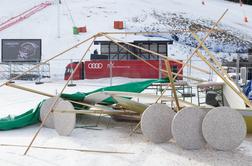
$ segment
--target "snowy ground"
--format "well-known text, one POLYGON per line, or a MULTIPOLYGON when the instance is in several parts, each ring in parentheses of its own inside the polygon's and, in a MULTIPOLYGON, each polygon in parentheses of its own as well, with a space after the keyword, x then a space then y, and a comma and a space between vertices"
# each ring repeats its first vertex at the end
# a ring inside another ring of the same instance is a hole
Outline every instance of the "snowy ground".
MULTIPOLYGON (((84 149, 112 151, 120 151, 134 153, 132 154, 108 154, 92 153, 72 151, 49 150, 39 149, 31 149, 27 156, 23 156, 25 148, 15 147, 8 147, 0 146, 0 165, 11 166, 24 166, 31 165, 38 166, 42 165, 45 166, 68 165, 74 166, 81 165, 131 165, 193 165, 191 166, 200 165, 220 165, 242 165, 246 166, 252 164, 252 136, 248 136, 238 149, 231 152, 216 151, 210 148, 206 148, 201 150, 191 151, 183 150, 174 143, 174 140, 163 144, 154 144, 145 139, 142 134, 137 133, 131 136, 128 135, 137 123, 116 122, 107 117, 103 117, 100 121, 98 127, 94 127, 95 130, 80 128, 76 128, 73 132, 70 137, 59 136, 53 129, 43 128, 33 145, 39 146, 62 147, 84 149)), ((45 97, 2 86, 0 90, 1 98, 0 102, 1 108, 0 116, 2 117, 8 114, 18 114, 34 106, 45 97)), ((39 124, 15 130, 0 132, 0 144, 11 144, 28 145, 32 137, 39 126, 39 124)), ((76 81, 77 87, 68 87, 65 92, 69 93, 80 91, 87 92, 101 87, 109 85, 109 79, 94 80, 76 81)), ((16 81, 17 84, 53 94, 60 91, 65 82, 61 81, 50 82, 40 85, 36 85, 32 82, 16 81)), ((78 120, 78 124, 91 126, 95 125, 98 117, 82 116, 81 120, 78 120)), ((114 85, 131 81, 138 81, 131 79, 113 78, 114 85)))
MULTIPOLYGON (((134 165, 138 166, 143 165, 150 166, 154 165, 165 166, 170 165, 203 166, 238 166, 236 165, 245 166, 251 165, 252 161, 252 137, 248 136, 238 149, 231 152, 216 151, 208 148, 200 150, 192 151, 183 150, 179 147, 173 141, 158 145, 149 142, 140 134, 134 134, 133 136, 129 136, 130 130, 133 124, 119 123, 112 122, 107 129, 107 119, 102 120, 98 128, 102 130, 75 129, 71 136, 72 137, 66 137, 58 136, 54 130, 50 129, 42 129, 42 130, 34 144, 34 145, 56 147, 62 147, 97 150, 118 151, 130 152, 135 154, 110 154, 90 153, 71 151, 31 149, 27 156, 23 156, 25 148, 7 147, 0 147, 0 164, 6 166, 25 166, 29 165, 40 166, 56 166, 65 165, 74 166, 85 165, 104 166, 123 165, 121 166, 134 165)), ((0 142, 3 143, 28 145, 34 133, 38 129, 38 125, 27 127, 27 128, 5 132, 1 132, 0 142)))
MULTIPOLYGON (((98 0, 94 1, 90 0, 62 0, 63 4, 60 8, 60 32, 58 35, 57 26, 57 5, 55 4, 34 15, 28 19, 9 28, 0 32, 0 39, 13 38, 42 38, 42 59, 46 59, 60 52, 98 32, 113 31, 113 20, 123 20, 126 24, 126 28, 122 31, 166 30, 173 28, 181 28, 180 24, 176 25, 168 25, 171 21, 164 19, 159 19, 165 16, 172 19, 175 13, 177 15, 175 22, 182 18, 183 22, 186 21, 198 23, 202 23, 204 26, 211 27, 224 11, 227 7, 230 10, 224 18, 220 27, 226 29, 230 34, 239 38, 239 40, 251 42, 252 36, 252 7, 247 5, 242 8, 238 4, 220 0, 212 0, 207 1, 206 5, 202 5, 200 0, 181 1, 173 0, 137 0, 98 0), (72 35, 72 25, 81 26, 87 25, 88 33, 77 35, 72 35), (249 22, 245 24, 243 20, 244 13, 249 18, 249 22)), ((156 145, 149 142, 140 134, 136 134, 129 136, 130 131, 135 124, 121 123, 111 122, 107 128, 108 118, 103 118, 98 128, 102 130, 75 129, 70 138, 58 136, 54 130, 43 128, 34 145, 63 147, 131 152, 135 154, 108 154, 86 153, 71 151, 44 150, 32 149, 27 156, 23 156, 24 148, 6 147, 0 147, 0 165, 10 166, 23 165, 33 165, 38 166, 43 165, 112 165, 186 165, 252 165, 252 137, 249 135, 237 150, 230 152, 215 151, 208 148, 196 151, 186 151, 176 146, 173 141, 160 145, 156 145)), ((21 91, 16 89, 5 87, 0 87, 0 118, 10 114, 16 115, 36 106, 45 97, 21 91)), ((24 81, 17 81, 18 84, 53 94, 59 93, 64 84, 63 77, 65 65, 70 63, 70 59, 79 59, 88 45, 84 45, 79 47, 59 58, 51 62, 51 75, 53 79, 42 85, 35 85, 34 82, 24 81)), ((44 1, 45 0, 0 0, 0 23, 44 1)), ((0 132, 0 143, 4 144, 8 143, 13 144, 28 144, 39 125, 35 125, 26 128, 10 131, 0 132)), ((72 93, 78 91, 87 92, 105 86, 109 86, 109 79, 103 79, 99 80, 88 80, 75 82, 78 86, 66 89, 66 93, 72 93)), ((175 42, 174 45, 169 47, 169 54, 173 57, 183 60, 193 51, 193 47, 189 46, 193 42, 185 43, 186 39, 182 35, 183 42, 175 42)), ((118 84, 133 81, 130 79, 123 79, 119 78, 113 80, 113 84, 118 84)), ((205 65, 196 58, 194 58, 192 63, 207 69, 205 65)), ((208 79, 209 76, 200 74, 193 71, 193 76, 208 79)), ((131 36, 125 35, 119 38, 130 41, 131 36)), ((235 56, 225 53, 220 52, 217 56, 235 56)), ((208 42, 214 46, 213 39, 208 42)), ((220 49, 216 43, 214 49, 220 49)), ((95 120, 89 123, 94 124, 95 120)), ((147 36, 146 39, 152 39, 147 36)), ((88 55, 85 59, 89 59, 88 55)))

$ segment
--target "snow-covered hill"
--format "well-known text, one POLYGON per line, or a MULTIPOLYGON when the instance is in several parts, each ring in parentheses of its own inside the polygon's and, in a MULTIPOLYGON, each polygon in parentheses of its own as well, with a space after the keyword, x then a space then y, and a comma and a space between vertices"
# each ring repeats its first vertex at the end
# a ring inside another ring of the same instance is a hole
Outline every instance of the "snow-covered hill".
MULTIPOLYGON (((208 30, 228 7, 229 11, 222 21, 219 27, 228 31, 226 33, 214 34, 207 40, 206 44, 213 51, 217 51, 219 57, 231 57, 237 54, 229 53, 244 49, 252 43, 252 6, 244 5, 242 10, 238 3, 233 3, 222 0, 207 0, 205 5, 201 5, 201 0, 78 0, 63 0, 59 8, 54 0, 55 3, 25 20, 5 30, 0 32, 0 39, 19 38, 29 39, 42 38, 42 59, 44 60, 99 32, 113 31, 113 20, 123 20, 126 24, 126 28, 122 31, 163 31, 171 29, 186 29, 192 27, 199 27, 208 30), (72 28, 74 26, 87 26, 88 33, 73 36, 72 28), (58 8, 60 12, 60 35, 58 34, 57 19, 58 8), (249 22, 245 24, 243 20, 244 13, 248 16, 249 22)), ((39 128, 38 124, 21 129, 9 131, 1 131, 0 136, 0 165, 9 166, 26 165, 41 166, 69 165, 73 166, 88 165, 96 166, 107 165, 113 166, 118 165, 134 165, 138 166, 167 165, 209 166, 214 165, 252 165, 252 136, 246 138, 239 148, 231 152, 218 151, 208 148, 195 151, 183 150, 172 141, 165 144, 154 144, 149 142, 140 134, 128 135, 137 124, 132 124, 112 121, 105 117, 99 120, 99 127, 92 130, 92 125, 98 123, 97 119, 93 120, 88 118, 83 119, 83 125, 91 128, 76 128, 70 137, 63 137, 58 135, 54 129, 43 128, 33 145, 44 146, 100 150, 119 151, 129 152, 134 154, 110 154, 86 153, 74 151, 44 150, 32 148, 26 157, 22 155, 25 149, 20 147, 4 147, 3 144, 11 144, 28 145, 33 135, 39 128)), ((34 107, 46 97, 5 86, 0 88, 1 97, 0 102, 0 118, 9 114, 17 115, 34 107)), ((169 46, 169 54, 178 59, 184 59, 193 52, 196 42, 189 34, 177 34, 160 35, 160 37, 175 39, 174 45, 169 46)), ((46 0, 0 0, 0 24, 6 20, 46 0)), ((63 78, 65 65, 72 59, 80 59, 89 43, 87 43, 50 62, 51 66, 51 73, 54 78, 63 78)), ((35 85, 33 81, 15 81, 18 85, 44 92, 57 95, 65 85, 65 81, 59 80, 53 80, 45 84, 35 85)), ((77 91, 87 92, 110 85, 110 78, 75 81, 78 86, 66 88, 65 93, 73 93, 77 91)), ((129 82, 138 80, 125 78, 113 78, 113 85, 129 82)), ((193 64, 204 66, 195 56, 193 64)), ((129 40, 132 36, 122 34, 121 39, 129 40)), ((197 73, 192 76, 202 77, 197 73)), ((206 34, 197 34, 202 37, 206 34)), ((0 80, 1 84, 5 80, 0 80)))
MULTIPOLYGON (((0 32, 0 39, 11 38, 42 38, 42 58, 46 59, 77 43, 98 32, 114 31, 113 24, 113 20, 124 20, 126 27, 123 31, 164 31, 172 29, 187 29, 200 28, 206 30, 212 27, 215 21, 221 16, 225 9, 230 9, 218 27, 227 31, 213 34, 206 40, 206 44, 213 52, 221 52, 220 55, 226 57, 230 55, 234 52, 243 52, 252 47, 252 22, 244 23, 243 18, 245 14, 249 19, 252 18, 252 6, 245 5, 241 8, 239 4, 220 0, 208 0, 204 6, 200 0, 181 1, 173 0, 126 0, 98 0, 94 1, 90 0, 62 0, 62 4, 58 6, 55 0, 52 5, 27 19, 7 29, 0 32), (72 26, 87 26, 88 33, 78 35, 73 35, 72 30, 72 26), (60 32, 58 29, 58 12, 59 10, 60 32)), ((0 4, 0 23, 44 1, 45 0, 12 0, 11 2, 7 0, 1 0, 0 4)), ((190 34, 186 33, 170 34, 161 36, 170 39, 175 39, 175 43, 170 49, 170 54, 180 59, 185 59, 186 57, 197 44, 190 34)), ((52 75, 56 76, 63 74, 65 65, 70 62, 70 59, 78 59, 83 54, 85 45, 77 48, 56 60, 51 63, 52 75)), ((197 33, 203 38, 206 33, 197 33)), ((123 35, 124 39, 130 37, 123 35)), ((90 58, 87 55, 86 59, 90 58)))

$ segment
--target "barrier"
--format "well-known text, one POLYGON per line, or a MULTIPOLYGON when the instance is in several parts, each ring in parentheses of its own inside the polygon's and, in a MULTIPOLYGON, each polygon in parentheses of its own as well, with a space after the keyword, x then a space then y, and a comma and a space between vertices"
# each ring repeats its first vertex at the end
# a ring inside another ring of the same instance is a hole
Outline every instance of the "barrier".
POLYGON ((51 5, 51 2, 45 2, 43 3, 42 3, 33 7, 18 15, 9 19, 6 21, 0 24, 0 31, 2 31, 17 23, 22 21, 28 18, 38 12, 51 5))
POLYGON ((79 27, 77 28, 79 33, 86 33, 87 31, 87 30, 86 26, 82 27, 79 27))
POLYGON ((78 28, 77 27, 73 27, 73 34, 77 35, 78 34, 79 34, 78 28))
POLYGON ((114 21, 114 29, 123 29, 123 21, 114 21))

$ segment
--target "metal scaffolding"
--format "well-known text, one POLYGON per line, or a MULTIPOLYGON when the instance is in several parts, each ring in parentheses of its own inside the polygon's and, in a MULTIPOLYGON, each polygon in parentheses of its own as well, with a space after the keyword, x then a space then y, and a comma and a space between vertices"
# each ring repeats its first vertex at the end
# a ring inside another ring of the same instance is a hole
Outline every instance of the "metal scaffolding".
MULTIPOLYGON (((0 63, 0 79, 9 79, 21 74, 22 73, 25 71, 26 71, 38 64, 39 63, 25 63, 17 62, 14 62, 10 63, 0 63)), ((37 68, 34 69, 26 73, 26 74, 19 78, 19 80, 39 80, 43 78, 50 78, 50 64, 48 63, 46 63, 37 68)))

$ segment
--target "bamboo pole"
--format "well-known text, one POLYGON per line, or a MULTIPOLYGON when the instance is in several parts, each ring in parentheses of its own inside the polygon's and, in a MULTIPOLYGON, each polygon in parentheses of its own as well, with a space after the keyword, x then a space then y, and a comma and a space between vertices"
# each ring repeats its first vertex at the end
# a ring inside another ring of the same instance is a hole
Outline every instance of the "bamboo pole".
POLYGON ((140 121, 134 128, 130 133, 129 136, 133 136, 131 135, 139 128, 141 124, 141 119, 140 121))
MULTIPOLYGON (((170 65, 169 60, 166 60, 165 63, 168 74, 168 77, 170 81, 170 84, 172 88, 172 92, 174 95, 175 100, 176 104, 177 108, 176 106, 177 113, 180 109, 179 103, 178 99, 175 86, 174 85, 173 75, 172 74, 170 65)), ((168 84, 167 85, 168 87, 168 84)))
POLYGON ((92 39, 95 36, 91 36, 91 37, 75 45, 70 48, 69 48, 54 56, 46 60, 45 61, 38 64, 24 72, 19 75, 18 75, 14 77, 2 84, 0 86, 1 87, 14 80, 19 78, 27 73, 40 66, 41 65, 45 64, 50 61, 69 51, 79 46, 92 39))
MULTIPOLYGON (((125 92, 109 91, 104 91, 105 94, 117 96, 126 97, 135 98, 133 97, 142 98, 140 97, 145 98, 157 98, 161 97, 159 95, 155 95, 147 93, 137 93, 125 92)), ((179 99, 178 100, 181 106, 182 105, 187 105, 195 107, 199 106, 197 105, 195 105, 186 101, 179 99)), ((175 101, 174 97, 163 96, 163 99, 167 101, 175 101)))
MULTIPOLYGON (((199 49, 205 41, 213 31, 215 27, 216 27, 226 14, 228 11, 228 9, 226 9, 219 19, 218 18, 217 22, 215 22, 214 26, 209 30, 207 34, 199 44, 192 54, 190 56, 186 61, 185 64, 189 64, 188 63, 191 59, 195 53, 197 53, 199 49)), ((183 65, 181 69, 180 69, 178 73, 179 73, 184 69, 185 65, 183 65)), ((174 80, 177 76, 179 75, 175 75, 174 80)))
MULTIPOLYGON (((81 152, 96 153, 100 153, 115 154, 133 154, 135 153, 129 152, 115 151, 99 150, 86 149, 70 148, 55 147, 41 146, 31 146, 31 148, 40 149, 55 150, 68 150, 81 152)), ((27 145, 11 144, 0 144, 0 146, 13 147, 28 147, 27 145)))
POLYGON ((101 114, 112 115, 140 115, 134 112, 118 111, 110 111, 94 110, 65 110, 53 109, 54 112, 70 113, 83 114, 99 114, 103 113, 101 114))
MULTIPOLYGON (((57 96, 53 95, 40 91, 29 88, 14 84, 9 83, 5 86, 7 86, 21 90, 22 90, 33 93, 49 97, 55 97, 57 96)), ((94 108, 100 110, 107 111, 111 111, 111 109, 106 108, 93 105, 91 105, 87 103, 79 102, 71 100, 65 100, 68 101, 72 103, 78 104, 80 105, 89 107, 94 108)))
MULTIPOLYGON (((148 35, 163 34, 178 33, 184 33, 199 32, 208 32, 208 30, 200 30, 202 29, 195 30, 185 29, 183 30, 173 30, 163 31, 157 32, 159 31, 153 32, 102 32, 103 34, 112 35, 148 35)), ((214 31, 222 32, 222 30, 216 29, 214 31)))
MULTIPOLYGON (((204 82, 208 80, 203 79, 190 76, 187 76, 185 75, 172 72, 173 75, 177 75, 176 74, 180 77, 189 79, 195 81, 200 82, 204 82)), ((161 70, 162 72, 167 74, 167 71, 166 71, 162 69, 161 70)))
POLYGON ((39 133, 43 126, 45 122, 48 118, 50 113, 58 101, 61 95, 64 91, 68 84, 72 78, 74 73, 76 72, 78 68, 85 56, 88 52, 96 38, 96 35, 95 37, 94 35, 93 40, 87 49, 84 54, 81 58, 79 62, 72 73, 71 74, 67 81, 65 85, 62 89, 58 96, 57 95, 56 99, 49 110, 44 119, 43 119, 41 124, 39 128, 33 137, 29 145, 24 153, 25 156, 28 152, 31 146, 39 133))
MULTIPOLYGON (((206 44, 202 44, 202 47, 210 57, 217 66, 221 71, 224 75, 225 76, 231 81, 235 84, 234 80, 230 77, 228 73, 224 70, 222 66, 218 61, 216 58, 209 50, 205 45, 206 44)), ((199 37, 193 32, 192 33, 192 34, 196 40, 200 43, 201 41, 199 37)), ((240 92, 242 92, 241 88, 237 87, 240 92)))
MULTIPOLYGON (((159 71, 159 69, 147 61, 131 51, 119 43, 109 36, 105 35, 104 36, 113 42, 117 45, 125 50, 134 56, 141 60, 145 63, 150 66, 154 69, 158 71, 159 71)), ((196 78, 180 74, 178 74, 178 76, 183 77, 196 81, 203 82, 207 80, 205 80, 196 78)), ((167 71, 162 69, 161 70, 162 72, 167 73, 167 71)), ((175 74, 177 73, 173 73, 171 74, 175 74)))
MULTIPOLYGON (((199 48, 204 44, 204 42, 208 37, 214 30, 214 29, 219 23, 223 18, 228 11, 228 9, 226 9, 224 13, 222 15, 217 21, 207 34, 203 40, 202 40, 198 46, 191 55, 186 61, 184 64, 188 64, 188 63, 191 59, 194 54, 198 52, 199 48)), ((167 88, 161 93, 160 98, 157 99, 156 103, 159 101, 164 94, 166 92, 167 88)), ((183 67, 177 72, 179 73, 184 69, 185 65, 181 66, 183 67)), ((178 75, 179 74, 176 74, 173 79, 176 79, 178 75)))
POLYGON ((241 92, 235 87, 234 87, 233 83, 232 85, 229 79, 224 76, 224 73, 217 71, 217 69, 198 51, 197 53, 200 58, 216 73, 221 79, 222 77, 222 79, 236 94, 240 96, 247 105, 251 108, 252 108, 252 104, 245 95, 241 92))
MULTIPOLYGON (((210 57, 218 68, 220 68, 220 69, 231 81, 231 77, 229 77, 229 76, 225 70, 223 69, 221 65, 215 57, 209 50, 205 45, 206 44, 202 44, 202 47, 210 57)), ((192 33, 193 37, 200 43, 202 42, 199 37, 200 36, 197 36, 193 31, 192 33)))
POLYGON ((29 92, 35 93, 41 95, 49 97, 53 97, 55 96, 44 92, 43 92, 36 90, 21 86, 16 84, 10 83, 6 83, 6 87, 7 86, 18 89, 23 90, 29 92))
MULTIPOLYGON (((168 57, 159 53, 157 53, 155 52, 141 47, 127 42, 125 42, 119 39, 117 39, 113 37, 109 36, 105 34, 102 35, 109 37, 111 41, 112 38, 115 42, 115 40, 119 41, 119 42, 135 48, 139 49, 152 54, 163 58, 166 59, 170 60, 183 65, 194 68, 194 69, 202 72, 208 74, 210 74, 209 71, 206 70, 193 65, 191 66, 190 64, 182 62, 173 58, 168 57)), ((182 71, 178 72, 179 73, 182 71)))

